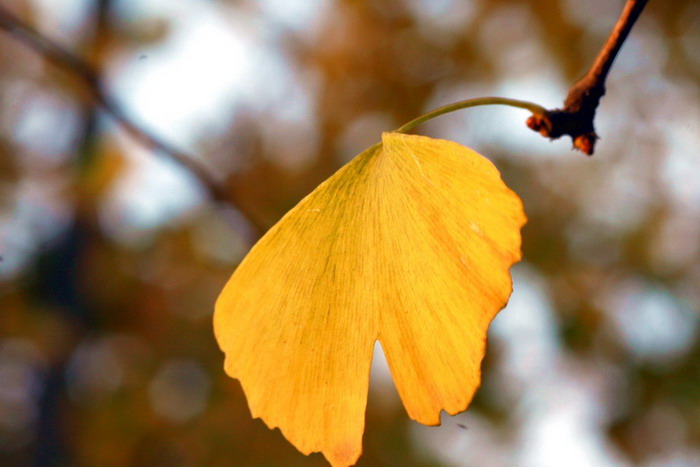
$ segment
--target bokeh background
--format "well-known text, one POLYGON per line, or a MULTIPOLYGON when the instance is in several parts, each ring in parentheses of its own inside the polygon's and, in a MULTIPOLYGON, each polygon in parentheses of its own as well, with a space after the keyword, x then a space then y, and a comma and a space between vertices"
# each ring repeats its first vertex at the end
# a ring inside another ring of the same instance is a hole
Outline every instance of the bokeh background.
MULTIPOLYGON (((570 141, 549 142, 524 127, 525 112, 507 108, 479 108, 444 116, 418 129, 419 133, 458 141, 490 157, 524 202, 530 221, 524 229, 524 260, 513 269, 515 288, 512 300, 492 325, 482 387, 468 413, 446 418, 438 429, 408 421, 379 352, 374 361, 362 466, 698 466, 700 456, 700 4, 692 0, 651 1, 614 65, 596 125, 602 138, 592 159, 570 150, 570 141)), ((211 202, 202 186, 185 169, 131 139, 89 100, 80 82, 0 31, 0 466, 325 466, 321 455, 304 456, 250 415, 238 383, 225 376, 211 326, 212 306, 222 286, 250 246, 255 233, 239 213, 211 202)), ((438 105, 470 97, 497 95, 531 100, 550 108, 560 105, 569 85, 584 73, 621 11, 621 0, 372 0, 0 0, 2 5, 95 65, 111 94, 135 121, 196 157, 260 225, 268 227, 316 185, 387 131, 438 105)))

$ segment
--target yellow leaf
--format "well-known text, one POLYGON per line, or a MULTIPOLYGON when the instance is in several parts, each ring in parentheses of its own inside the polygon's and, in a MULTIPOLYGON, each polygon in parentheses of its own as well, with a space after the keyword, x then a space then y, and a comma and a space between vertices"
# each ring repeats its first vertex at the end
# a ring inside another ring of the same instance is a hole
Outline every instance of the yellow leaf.
POLYGON ((371 361, 375 340, 380 340, 400 395, 410 417, 424 424, 438 425, 441 409, 453 415, 466 409, 480 383, 480 370, 488 324, 507 301, 512 289, 509 267, 520 258, 520 227, 526 222, 520 199, 506 187, 493 164, 470 149, 449 141, 385 132, 381 143, 360 154, 294 207, 256 244, 234 273, 218 298, 214 319, 215 336, 226 355, 226 372, 241 382, 253 416, 262 418, 270 428, 279 427, 286 438, 305 454, 321 451, 334 467, 354 464, 360 456, 371 361))

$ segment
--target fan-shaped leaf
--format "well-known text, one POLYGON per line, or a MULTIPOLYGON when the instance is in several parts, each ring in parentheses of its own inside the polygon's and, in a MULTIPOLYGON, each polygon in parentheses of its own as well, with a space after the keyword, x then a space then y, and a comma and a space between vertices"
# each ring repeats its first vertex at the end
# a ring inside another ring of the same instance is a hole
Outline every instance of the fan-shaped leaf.
POLYGON ((467 408, 479 383, 487 326, 511 294, 510 266, 520 258, 520 227, 526 221, 519 198, 505 186, 493 164, 470 149, 448 141, 385 132, 381 143, 362 153, 307 196, 257 243, 227 283, 217 302, 214 326, 219 344, 226 354, 226 372, 241 382, 253 415, 282 430, 284 436, 305 454, 320 450, 334 466, 352 465, 360 455, 372 354, 375 340, 381 341, 400 395, 410 417, 424 424, 438 424, 441 409, 453 415, 467 408))

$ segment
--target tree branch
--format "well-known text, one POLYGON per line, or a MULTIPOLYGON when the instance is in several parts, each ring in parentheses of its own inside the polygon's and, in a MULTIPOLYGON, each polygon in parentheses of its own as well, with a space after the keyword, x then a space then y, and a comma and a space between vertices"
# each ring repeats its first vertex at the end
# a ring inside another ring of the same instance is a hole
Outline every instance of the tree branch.
POLYGON ((594 117, 601 98, 605 93, 605 81, 615 58, 648 0, 628 0, 621 15, 611 33, 588 72, 570 88, 562 109, 548 110, 544 115, 533 115, 527 120, 527 124, 532 130, 537 131, 543 136, 555 139, 565 135, 571 136, 574 147, 588 155, 593 155, 595 143, 598 138, 594 128, 594 117))
POLYGON ((264 230, 249 210, 236 200, 194 157, 183 152, 164 140, 135 123, 122 108, 106 91, 97 71, 86 61, 40 33, 9 11, 0 4, 0 28, 4 29, 14 38, 39 54, 48 62, 69 72, 81 80, 97 104, 109 115, 135 140, 171 159, 191 173, 205 189, 211 199, 234 208, 243 214, 258 234, 264 230))

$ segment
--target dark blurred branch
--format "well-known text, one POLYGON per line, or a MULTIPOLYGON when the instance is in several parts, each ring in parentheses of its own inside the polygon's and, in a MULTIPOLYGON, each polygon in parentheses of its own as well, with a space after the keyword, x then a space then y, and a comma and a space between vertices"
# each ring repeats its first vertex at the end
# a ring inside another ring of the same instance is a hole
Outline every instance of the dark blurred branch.
POLYGON ((55 42, 47 38, 9 11, 0 4, 0 28, 5 30, 13 37, 44 57, 46 61, 66 70, 80 79, 85 85, 94 100, 108 114, 117 121, 126 132, 142 144, 165 155, 189 171, 202 185, 213 200, 226 204, 241 212, 258 232, 262 232, 263 228, 255 221, 255 217, 236 200, 233 195, 225 190, 195 158, 187 154, 135 123, 120 106, 106 91, 97 71, 86 61, 55 42))
POLYGON ((593 154, 595 143, 598 138, 594 128, 594 117, 601 98, 605 93, 605 81, 615 58, 648 0, 628 0, 618 21, 588 72, 570 88, 562 109, 549 110, 543 115, 534 115, 529 118, 527 123, 530 128, 546 137, 553 139, 566 135, 571 136, 575 148, 589 155, 593 154))

